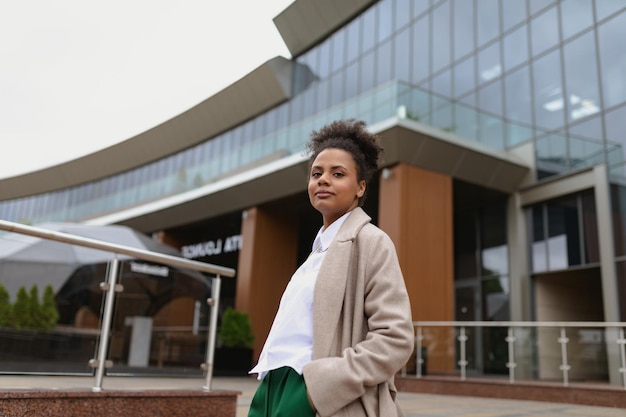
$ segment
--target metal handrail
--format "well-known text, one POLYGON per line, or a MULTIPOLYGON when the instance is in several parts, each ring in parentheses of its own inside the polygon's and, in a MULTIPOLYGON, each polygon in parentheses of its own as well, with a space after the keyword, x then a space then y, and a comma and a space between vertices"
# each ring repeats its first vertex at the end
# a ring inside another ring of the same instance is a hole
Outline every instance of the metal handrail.
POLYGON ((186 259, 174 256, 130 247, 65 233, 37 227, 29 226, 4 220, 0 220, 0 230, 18 233, 60 242, 106 251, 138 258, 145 260, 152 261, 168 265, 192 269, 211 274, 229 277, 234 277, 236 273, 234 269, 186 259))
POLYGON ((125 255, 135 258, 159 263, 171 266, 186 268, 214 275, 211 296, 207 301, 211 309, 206 356, 206 362, 202 364, 202 368, 206 373, 206 381, 202 388, 207 391, 211 390, 213 367, 213 359, 215 347, 217 323, 217 316, 219 309, 219 300, 221 284, 221 276, 234 277, 236 273, 234 269, 186 259, 174 256, 130 247, 52 230, 0 220, 0 230, 27 235, 44 239, 110 252, 114 254, 108 274, 107 281, 100 284, 101 288, 106 291, 104 311, 103 315, 98 350, 98 357, 90 361, 90 365, 96 368, 95 377, 95 383, 91 390, 98 392, 102 390, 102 382, 105 368, 109 366, 110 362, 107 358, 108 350, 108 340, 112 319, 114 301, 116 292, 120 290, 120 286, 116 284, 119 268, 119 260, 116 255, 125 255))
MULTIPOLYGON (((525 327, 534 328, 556 328, 561 330, 557 341, 561 346, 561 364, 559 368, 563 374, 563 386, 569 386, 569 371, 571 367, 568 362, 567 349, 569 341, 566 332, 566 328, 613 328, 617 330, 617 336, 615 340, 619 350, 619 359, 620 365, 618 369, 621 375, 624 388, 626 391, 626 339, 625 334, 626 322, 571 321, 446 321, 414 321, 413 325, 416 329, 416 377, 422 378, 422 365, 424 361, 422 354, 422 343, 424 339, 423 327, 452 327, 459 328, 459 334, 456 338, 459 343, 459 359, 457 363, 460 368, 460 380, 465 380, 467 364, 466 345, 469 337, 466 333, 466 327, 504 327, 508 329, 505 339, 508 345, 508 359, 506 366, 509 370, 509 383, 515 383, 514 371, 517 365, 515 358, 514 343, 516 339, 512 329, 525 327)), ((404 375, 407 370, 403 370, 404 375)))

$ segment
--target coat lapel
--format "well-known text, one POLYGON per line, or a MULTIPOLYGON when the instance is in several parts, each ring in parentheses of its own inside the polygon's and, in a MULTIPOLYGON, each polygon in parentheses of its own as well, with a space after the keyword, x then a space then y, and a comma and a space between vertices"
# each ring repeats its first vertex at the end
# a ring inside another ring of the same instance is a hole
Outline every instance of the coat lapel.
POLYGON ((371 220, 360 208, 356 208, 346 220, 339 230, 335 239, 331 244, 322 264, 316 280, 313 309, 313 359, 328 356, 339 324, 346 288, 347 281, 350 274, 350 270, 353 242, 360 228, 371 220))

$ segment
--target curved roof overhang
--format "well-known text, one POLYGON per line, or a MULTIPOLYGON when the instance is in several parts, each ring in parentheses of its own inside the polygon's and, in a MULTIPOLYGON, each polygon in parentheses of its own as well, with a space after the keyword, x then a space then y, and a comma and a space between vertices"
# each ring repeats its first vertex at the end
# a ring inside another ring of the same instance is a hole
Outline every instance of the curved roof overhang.
POLYGON ((266 62, 239 80, 187 111, 159 125, 123 142, 70 161, 36 171, 0 180, 0 201, 7 200, 55 191, 111 176, 166 157, 200 143, 240 124, 288 100, 291 96, 292 73, 295 63, 288 59, 278 56, 266 62))
MULTIPOLYGON (((306 155, 295 154, 196 189, 148 204, 87 221, 92 224, 123 224, 144 232, 153 232, 199 221, 266 203, 301 192, 305 192, 308 168, 306 155)), ((384 122, 369 126, 371 130, 380 136, 385 150, 385 165, 390 166, 401 162, 440 173, 475 184, 510 194, 520 187, 530 170, 528 166, 516 156, 503 151, 499 151, 408 119, 392 118, 384 122)))
POLYGON ((282 12, 274 18, 274 23, 282 37, 291 54, 295 57, 310 49, 378 0, 296 0, 282 12))

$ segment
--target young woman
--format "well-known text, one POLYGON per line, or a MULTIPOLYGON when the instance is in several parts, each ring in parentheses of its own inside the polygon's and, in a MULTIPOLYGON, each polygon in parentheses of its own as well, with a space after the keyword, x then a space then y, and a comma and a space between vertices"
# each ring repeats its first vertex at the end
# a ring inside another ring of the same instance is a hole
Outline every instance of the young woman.
POLYGON ((404 416, 397 404, 394 376, 406 363, 413 351, 413 332, 409 299, 393 243, 385 233, 370 223, 370 218, 360 207, 366 194, 367 182, 376 171, 383 151, 376 136, 368 132, 364 122, 352 120, 334 122, 312 133, 308 148, 311 153, 308 186, 308 194, 312 206, 322 214, 323 225, 314 241, 311 254, 293 275, 281 299, 278 311, 256 367, 252 371, 262 380, 252 401, 248 417, 305 417, 310 416, 391 417, 404 416))

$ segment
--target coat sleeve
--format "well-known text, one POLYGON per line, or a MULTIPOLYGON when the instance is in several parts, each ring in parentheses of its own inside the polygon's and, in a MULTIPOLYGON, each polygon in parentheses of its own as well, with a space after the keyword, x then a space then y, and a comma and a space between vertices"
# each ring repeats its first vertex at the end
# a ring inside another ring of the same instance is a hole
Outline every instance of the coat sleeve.
POLYGON ((413 331, 409 298, 393 244, 387 235, 376 229, 374 235, 359 241, 357 263, 357 279, 363 279, 364 296, 362 302, 355 301, 354 317, 366 317, 366 331, 361 339, 343 348, 339 356, 316 359, 304 367, 303 373, 309 394, 320 416, 332 416, 342 408, 363 396, 367 391, 376 392, 375 387, 388 380, 405 365, 413 351, 413 331), (356 311, 359 304, 363 311, 356 311))

